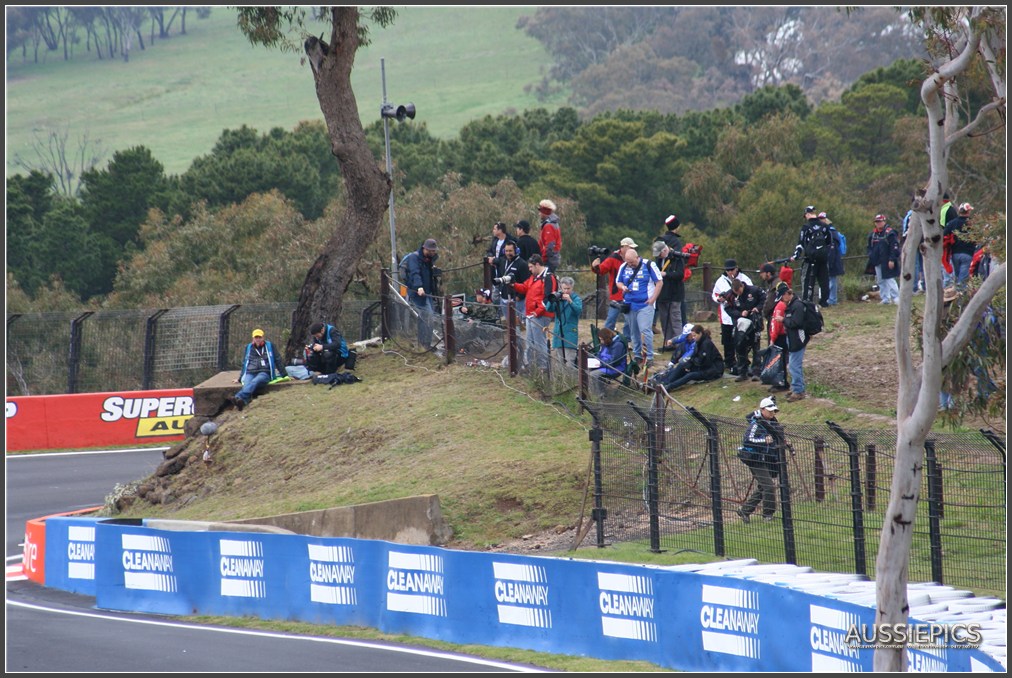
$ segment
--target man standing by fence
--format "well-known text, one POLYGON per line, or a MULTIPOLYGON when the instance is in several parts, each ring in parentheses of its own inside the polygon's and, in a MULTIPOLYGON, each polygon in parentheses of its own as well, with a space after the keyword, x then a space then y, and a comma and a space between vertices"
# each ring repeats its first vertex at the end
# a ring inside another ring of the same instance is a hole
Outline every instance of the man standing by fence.
POLYGON ((743 522, 749 524, 751 515, 762 502, 762 519, 768 522, 772 520, 776 510, 776 480, 779 475, 780 455, 780 433, 776 414, 779 410, 774 396, 763 398, 758 408, 746 418, 749 424, 738 452, 738 457, 748 468, 752 475, 756 485, 753 491, 742 506, 737 511, 743 522))

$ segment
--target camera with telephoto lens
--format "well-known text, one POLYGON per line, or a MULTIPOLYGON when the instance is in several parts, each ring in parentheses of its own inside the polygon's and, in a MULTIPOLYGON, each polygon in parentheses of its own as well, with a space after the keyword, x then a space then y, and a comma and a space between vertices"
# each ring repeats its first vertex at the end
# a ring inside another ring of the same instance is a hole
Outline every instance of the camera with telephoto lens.
POLYGON ((501 277, 493 278, 493 283, 497 285, 510 285, 513 281, 513 275, 505 275, 501 277))
POLYGON ((686 252, 678 251, 671 249, 669 255, 669 256, 676 257, 684 259, 688 259, 693 256, 694 252, 686 252))
POLYGON ((587 251, 589 257, 594 258, 602 258, 610 254, 611 250, 609 248, 597 246, 590 246, 587 251))
POLYGON ((561 297, 558 292, 552 292, 545 296, 544 301, 546 303, 552 303, 560 301, 561 297))
POLYGON ((631 305, 626 302, 621 302, 613 300, 609 300, 609 306, 617 309, 624 314, 628 314, 631 310, 631 305))

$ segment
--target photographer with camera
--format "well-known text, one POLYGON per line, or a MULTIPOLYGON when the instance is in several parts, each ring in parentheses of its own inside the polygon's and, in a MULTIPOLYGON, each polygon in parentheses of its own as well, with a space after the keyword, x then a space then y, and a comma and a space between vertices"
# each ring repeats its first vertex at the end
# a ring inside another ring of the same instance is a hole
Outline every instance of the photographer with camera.
MULTIPOLYGON (((607 275, 609 279, 609 310, 603 326, 612 330, 616 330, 618 319, 622 313, 623 293, 616 285, 616 276, 624 261, 625 253, 630 247, 634 249, 638 247, 632 238, 626 237, 621 240, 619 249, 611 253, 607 248, 594 246, 588 247, 588 256, 594 258, 590 266, 596 275, 607 275)), ((623 334, 628 341, 629 338, 629 329, 627 323, 623 330, 623 334)))
MULTIPOLYGON (((692 255, 685 252, 683 243, 677 232, 681 224, 677 215, 671 214, 664 221, 666 230, 660 238, 669 248, 666 264, 661 268, 664 275, 664 291, 658 301, 658 313, 663 339, 662 350, 670 350, 671 342, 680 332, 682 325, 686 320, 685 297, 685 282, 686 262, 692 255)), ((657 265, 662 266, 659 259, 657 265)))
POLYGON ((565 276, 558 279, 559 287, 557 292, 546 295, 545 305, 556 314, 552 342, 552 348, 558 360, 563 364, 577 364, 578 326, 583 307, 583 302, 580 296, 573 291, 575 284, 573 277, 565 276))
POLYGON ((734 335, 735 321, 728 312, 727 306, 728 302, 733 296, 731 285, 733 280, 738 279, 747 285, 753 285, 752 280, 740 270, 735 259, 726 259, 724 266, 724 274, 717 279, 712 289, 711 297, 714 302, 718 304, 718 315, 721 325, 721 339, 723 354, 726 364, 726 370, 737 376, 735 365, 734 335))
POLYGON ((526 366, 548 370, 549 364, 548 330, 556 315, 545 303, 548 297, 558 292, 558 281, 543 261, 540 255, 534 254, 528 263, 531 275, 526 281, 513 283, 516 292, 525 295, 526 329, 526 366))
POLYGON ((502 317, 506 317, 508 304, 513 301, 515 305, 517 314, 522 323, 525 315, 525 296, 517 290, 515 285, 526 281, 530 276, 530 269, 527 261, 518 255, 518 243, 508 242, 503 247, 503 256, 494 259, 495 271, 495 276, 492 281, 496 288, 500 300, 502 317))
POLYGON ((306 346, 306 367, 312 372, 317 372, 321 374, 335 374, 339 368, 343 366, 350 370, 354 368, 354 359, 341 332, 335 326, 322 322, 316 322, 310 326, 309 331, 312 339, 306 346))

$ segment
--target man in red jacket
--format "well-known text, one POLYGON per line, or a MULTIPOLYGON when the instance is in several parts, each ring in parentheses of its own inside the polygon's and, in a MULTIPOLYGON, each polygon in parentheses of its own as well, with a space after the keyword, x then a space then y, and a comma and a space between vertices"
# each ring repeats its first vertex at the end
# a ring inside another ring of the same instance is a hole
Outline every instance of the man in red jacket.
MULTIPOLYGON (((630 248, 636 249, 639 247, 632 238, 626 237, 621 240, 619 249, 615 251, 603 259, 599 257, 594 259, 591 266, 595 274, 602 275, 608 275, 609 283, 609 310, 603 326, 615 331, 619 316, 621 315, 620 306, 623 300, 623 293, 616 285, 616 276, 618 271, 624 263, 625 251, 630 248)), ((627 326, 622 333, 627 340, 630 338, 627 326)))
POLYGON ((539 202, 539 212, 541 221, 539 243, 541 256, 546 265, 554 274, 561 262, 561 249, 562 243, 560 226, 555 203, 547 198, 539 202))
POLYGON ((549 357, 548 332, 556 315, 546 307, 545 299, 558 292, 558 281, 543 261, 540 255, 534 254, 528 262, 531 275, 526 281, 513 284, 518 293, 526 295, 526 363, 528 367, 537 367, 544 370, 548 369, 549 357))

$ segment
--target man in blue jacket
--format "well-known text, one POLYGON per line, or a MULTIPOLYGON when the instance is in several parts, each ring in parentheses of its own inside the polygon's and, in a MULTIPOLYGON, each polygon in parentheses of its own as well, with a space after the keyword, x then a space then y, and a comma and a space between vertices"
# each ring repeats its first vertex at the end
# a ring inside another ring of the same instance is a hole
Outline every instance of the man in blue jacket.
POLYGON ((340 331, 332 325, 321 322, 317 322, 309 327, 310 334, 313 338, 312 342, 306 346, 307 355, 306 366, 309 370, 324 374, 334 374, 342 365, 352 369, 353 365, 348 366, 350 353, 347 344, 340 331))
POLYGON ((272 343, 266 340, 263 329, 256 328, 252 333, 252 341, 247 345, 244 355, 240 376, 234 381, 243 385, 241 389, 230 399, 233 405, 240 411, 249 404, 257 390, 265 387, 268 382, 285 375, 282 369, 283 361, 272 343))
POLYGON ((418 317, 417 330, 417 341, 420 348, 429 350, 432 340, 431 319, 435 311, 435 272, 434 263, 438 257, 438 248, 436 240, 429 237, 416 251, 405 256, 403 263, 405 271, 405 278, 402 282, 407 288, 408 302, 416 309, 418 317))

